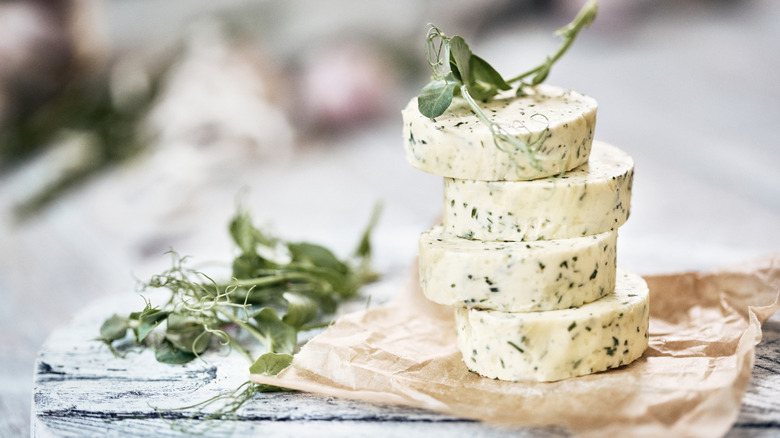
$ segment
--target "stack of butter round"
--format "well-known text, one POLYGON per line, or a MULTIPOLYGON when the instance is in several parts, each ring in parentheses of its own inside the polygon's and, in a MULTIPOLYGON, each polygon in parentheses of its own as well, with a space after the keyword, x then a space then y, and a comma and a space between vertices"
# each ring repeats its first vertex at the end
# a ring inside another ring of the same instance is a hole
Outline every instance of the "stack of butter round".
POLYGON ((610 369, 636 360, 647 347, 648 289, 641 277, 616 268, 617 230, 629 217, 633 172, 633 159, 616 147, 593 140, 597 105, 591 97, 555 87, 538 85, 523 96, 500 95, 481 106, 489 118, 528 147, 525 151, 494 140, 489 127, 480 121, 465 102, 456 102, 441 116, 431 120, 419 114, 415 98, 403 112, 405 148, 408 161, 421 170, 444 177, 444 220, 419 238, 419 261, 422 291, 429 300, 455 307, 459 348, 468 367, 479 374, 497 379, 551 381, 610 369))

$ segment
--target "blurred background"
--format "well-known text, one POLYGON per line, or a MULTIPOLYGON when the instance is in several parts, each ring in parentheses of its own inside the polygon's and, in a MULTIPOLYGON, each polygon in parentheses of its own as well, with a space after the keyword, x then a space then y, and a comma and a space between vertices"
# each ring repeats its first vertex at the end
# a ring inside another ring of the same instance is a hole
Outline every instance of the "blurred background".
MULTIPOLYGON (((376 268, 390 280, 404 278, 414 260, 418 234, 434 223, 441 210, 441 178, 418 171, 404 162, 400 110, 430 78, 423 50, 429 21, 447 33, 463 35, 474 51, 509 77, 537 64, 560 43, 552 31, 568 22, 583 3, 579 1, 491 1, 405 0, 391 2, 335 1, 191 0, 0 1, 0 364, 0 436, 28 435, 34 357, 47 335, 99 296, 133 293, 136 281, 168 266, 171 247, 205 265, 225 265, 234 255, 226 225, 241 202, 261 224, 282 237, 319 242, 347 256, 377 201, 385 206, 374 240, 376 268)), ((634 156, 636 170, 631 220, 620 230, 619 263, 642 274, 709 269, 780 251, 780 80, 780 3, 769 0, 602 1, 597 20, 553 69, 547 82, 588 94, 600 102, 596 138, 619 146, 634 156)))

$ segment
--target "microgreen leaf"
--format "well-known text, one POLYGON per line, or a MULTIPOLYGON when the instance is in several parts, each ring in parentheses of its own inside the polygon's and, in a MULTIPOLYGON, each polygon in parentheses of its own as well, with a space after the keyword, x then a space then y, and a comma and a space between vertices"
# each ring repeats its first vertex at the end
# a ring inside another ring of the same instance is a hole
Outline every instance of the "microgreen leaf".
POLYGON ((475 81, 485 82, 492 85, 496 88, 502 90, 508 90, 512 88, 495 69, 482 58, 476 55, 472 55, 470 63, 471 67, 471 71, 475 81))
POLYGON ((469 91, 474 98, 478 100, 486 100, 491 98, 497 94, 500 90, 509 90, 511 87, 492 66, 483 59, 473 54, 470 61, 471 68, 472 82, 469 86, 469 91))
POLYGON ((115 314, 103 322, 100 328, 100 338, 108 343, 124 338, 129 327, 128 320, 115 314))
POLYGON ((257 278, 259 270, 260 271, 277 268, 276 264, 262 257, 255 253, 246 253, 240 255, 233 260, 232 267, 232 276, 241 279, 257 278))
POLYGON ((255 250, 256 244, 252 231, 253 227, 247 214, 239 213, 231 221, 229 225, 229 232, 234 242, 243 254, 250 254, 255 250))
MULTIPOLYGON (((133 328, 138 341, 155 348, 155 358, 163 364, 183 364, 197 358, 211 343, 212 336, 254 361, 250 371, 257 374, 275 375, 291 363, 298 332, 323 327, 323 323, 311 323, 321 315, 334 312, 341 300, 354 294, 360 286, 377 278, 368 263, 371 255, 370 235, 378 219, 380 208, 376 208, 353 256, 358 259, 359 265, 354 266, 355 259, 340 260, 327 248, 311 243, 288 243, 264 233, 253 225, 248 213, 241 210, 230 223, 229 231, 241 254, 233 260, 233 279, 226 283, 217 283, 204 273, 186 268, 185 258, 170 250, 173 260, 172 267, 152 277, 143 287, 168 289, 171 293, 169 301, 161 309, 155 308, 145 299, 146 305, 141 312, 131 312, 128 319, 115 315, 102 324, 100 341, 106 342, 113 353, 119 355, 110 343, 126 336, 127 328, 133 328), (255 360, 243 345, 221 328, 226 325, 263 343, 268 352, 255 360), (151 343, 148 335, 165 320, 165 335, 151 343), (285 314, 281 319, 275 309, 286 308, 285 314)), ((219 395, 190 407, 204 407, 216 402, 226 401, 225 405, 198 418, 215 419, 229 417, 259 392, 287 391, 283 388, 247 382, 235 391, 219 395)), ((445 75, 452 82, 451 75, 445 75)))
MULTIPOLYGON (((168 289, 171 293, 170 301, 161 308, 154 307, 144 298, 146 305, 141 312, 131 312, 128 319, 115 315, 102 324, 100 339, 111 347, 111 343, 126 336, 128 328, 132 328, 137 342, 155 346, 158 361, 168 363, 185 363, 197 357, 211 345, 211 339, 216 336, 221 343, 237 350, 249 359, 254 360, 248 351, 222 327, 230 325, 262 342, 270 353, 292 354, 296 346, 298 332, 316 328, 322 324, 311 324, 318 316, 334 312, 339 301, 354 294, 360 286, 374 280, 376 276, 367 264, 370 257, 370 235, 377 220, 378 207, 361 239, 356 255, 360 264, 354 267, 354 260, 342 261, 330 250, 320 245, 305 242, 289 243, 268 235, 254 226, 248 213, 240 210, 230 223, 229 232, 241 253, 233 261, 233 279, 225 283, 217 283, 206 274, 185 267, 187 259, 170 250, 173 262, 170 268, 152 277, 143 287, 168 289), (165 333, 152 344, 148 335, 164 322, 165 333), (275 309, 286 309, 281 319, 275 309)), ((253 391, 279 390, 276 388, 255 385, 253 391)))
POLYGON ((252 317, 256 322, 259 333, 263 336, 265 345, 268 352, 292 354, 297 342, 297 332, 295 328, 283 322, 278 316, 274 309, 266 307, 252 317))
POLYGON ((300 243, 293 243, 287 244, 291 254, 293 263, 299 263, 305 265, 315 266, 333 270, 340 273, 346 273, 349 269, 345 263, 340 260, 328 249, 320 245, 304 242, 300 243))
POLYGON ((193 318, 179 313, 173 313, 168 316, 165 338, 179 349, 190 353, 199 354, 207 349, 212 334, 205 330, 204 326, 193 318))
POLYGON ((330 314, 336 311, 338 305, 337 296, 330 294, 319 293, 311 291, 306 291, 316 296, 313 297, 318 300, 320 307, 320 311, 324 314, 330 314))
POLYGON ((298 329, 315 318, 320 307, 318 301, 301 292, 286 292, 282 295, 289 305, 286 313, 282 318, 282 322, 298 329))
POLYGON ((170 313, 165 311, 148 307, 138 316, 139 325, 136 329, 136 338, 137 342, 143 342, 146 337, 158 326, 161 321, 165 320, 170 313))
POLYGON ((169 364, 183 364, 189 362, 197 356, 190 352, 179 349, 172 344, 171 342, 166 340, 155 347, 155 357, 158 362, 169 364))
POLYGON ((276 243, 275 239, 267 236, 258 229, 252 224, 251 217, 247 212, 240 210, 231 221, 229 227, 229 231, 232 238, 243 254, 254 254, 258 245, 272 246, 276 243))
POLYGON ((255 374, 269 376, 274 376, 289 366, 292 362, 293 356, 289 354, 279 353, 266 353, 262 355, 250 366, 249 370, 251 374, 255 374))
POLYGON ((418 97, 418 109, 423 115, 429 118, 434 118, 439 116, 444 113, 451 103, 453 98, 453 94, 457 83, 443 79, 437 79, 430 82, 422 89, 418 97))
POLYGON ((450 64, 453 76, 463 84, 469 84, 472 80, 470 68, 472 52, 463 38, 456 35, 451 38, 449 42, 450 54, 450 64))
POLYGON ((382 211, 382 204, 380 203, 375 205, 368 223, 362 234, 359 242, 354 252, 354 256, 363 259, 368 258, 371 253, 371 243, 370 238, 377 224, 382 211))

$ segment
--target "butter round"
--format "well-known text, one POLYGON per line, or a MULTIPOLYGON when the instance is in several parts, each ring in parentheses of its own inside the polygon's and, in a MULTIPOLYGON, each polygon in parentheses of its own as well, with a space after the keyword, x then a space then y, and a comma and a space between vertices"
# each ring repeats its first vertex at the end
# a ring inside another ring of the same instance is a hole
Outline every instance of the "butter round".
POLYGON ((417 98, 413 98, 402 112, 403 120, 403 135, 407 161, 416 168, 436 175, 454 178, 488 181, 513 181, 537 179, 560 174, 586 162, 590 152, 596 121, 597 104, 594 99, 576 92, 548 85, 524 88, 526 95, 518 97, 512 92, 500 94, 487 102, 479 102, 480 107, 491 121, 498 124, 508 133, 530 147, 535 161, 529 159, 529 155, 506 143, 495 144, 490 129, 473 112, 466 101, 457 97, 444 114, 434 119, 427 118, 419 112, 417 98))
POLYGON ((519 182, 492 182, 444 178, 444 204, 442 222, 447 232, 462 237, 480 240, 525 241, 568 238, 596 234, 616 229, 625 223, 629 216, 633 181, 634 163, 630 156, 615 146, 595 141, 588 162, 556 178, 519 182))
POLYGON ((418 251, 421 287, 425 296, 432 301, 446 305, 498 310, 512 312, 544 311, 569 308, 597 300, 613 290, 615 285, 617 233, 613 231, 585 237, 532 242, 490 242, 460 239, 447 234, 439 225, 420 236, 418 251))
POLYGON ((455 318, 458 335, 457 342, 464 361, 469 369, 486 377, 512 381, 553 381, 598 372, 628 364, 640 357, 648 346, 649 292, 645 281, 637 275, 618 269, 615 291, 602 298, 578 308, 543 312, 513 313, 463 308, 455 308, 455 318))

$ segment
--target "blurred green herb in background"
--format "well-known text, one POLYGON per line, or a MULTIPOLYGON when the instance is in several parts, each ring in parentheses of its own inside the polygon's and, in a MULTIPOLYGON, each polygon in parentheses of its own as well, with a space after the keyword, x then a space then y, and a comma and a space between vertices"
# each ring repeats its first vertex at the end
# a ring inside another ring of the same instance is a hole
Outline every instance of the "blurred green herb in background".
POLYGON ((6 171, 24 164, 46 151, 57 147, 64 137, 77 138, 85 142, 86 152, 80 161, 49 182, 43 189, 24 200, 16 208, 16 213, 22 219, 40 211, 58 197, 81 184, 99 172, 136 155, 146 147, 152 139, 151 134, 141 129, 141 124, 158 96, 172 63, 167 61, 148 72, 147 86, 119 99, 114 94, 111 85, 111 69, 70 79, 59 92, 49 99, 37 105, 23 105, 19 108, 14 108, 0 123, 0 171, 6 171))

